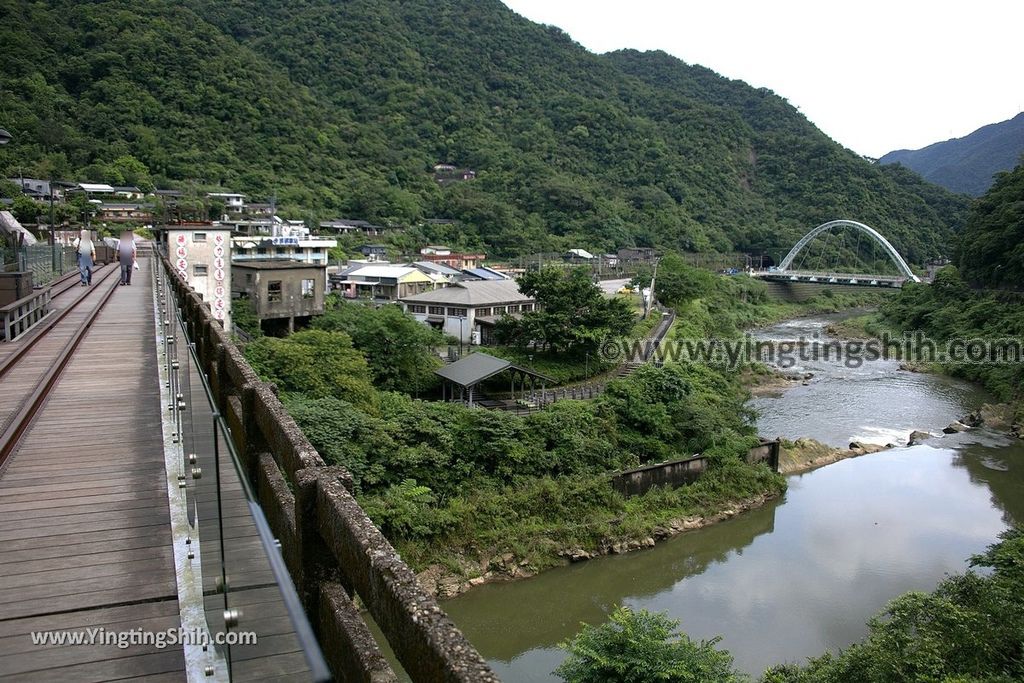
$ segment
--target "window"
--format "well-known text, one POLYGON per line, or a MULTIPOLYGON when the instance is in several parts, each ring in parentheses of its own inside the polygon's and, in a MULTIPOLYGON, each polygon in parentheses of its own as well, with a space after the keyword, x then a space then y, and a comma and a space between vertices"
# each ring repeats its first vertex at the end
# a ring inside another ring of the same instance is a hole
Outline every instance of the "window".
POLYGON ((429 306, 429 315, 436 315, 443 316, 445 312, 444 307, 434 306, 429 306))
POLYGON ((193 267, 193 276, 202 276, 204 277, 208 275, 208 266, 205 264, 195 264, 193 267))
POLYGON ((320 247, 316 247, 312 249, 312 253, 315 254, 319 254, 323 251, 322 250, 320 247))
POLYGON ((521 308, 522 312, 528 312, 533 310, 533 304, 523 304, 521 308))
POLYGON ((466 317, 467 313, 467 308, 460 308, 448 307, 448 315, 454 317, 466 317))
POLYGON ((510 313, 515 313, 519 311, 519 306, 517 305, 511 305, 507 307, 507 312, 510 313))
POLYGON ((260 255, 266 255, 267 253, 267 249, 263 247, 259 247, 258 249, 257 247, 257 254, 260 255))
POLYGON ((267 302, 282 302, 282 281, 268 281, 267 296, 267 302))
POLYGON ((412 304, 414 305, 409 305, 408 309, 410 313, 417 314, 422 314, 426 313, 426 305, 420 305, 412 304))
POLYGON ((205 232, 194 232, 193 235, 193 242, 206 242, 207 236, 205 232))
POLYGON ((247 273, 246 276, 246 284, 250 286, 253 282, 253 274, 251 273, 247 273))
POLYGON ((505 307, 494 307, 493 311, 493 315, 498 316, 503 315, 505 312, 505 307))
POLYGON ((315 296, 315 281, 312 279, 303 279, 301 285, 302 299, 313 299, 315 296))
POLYGON ((475 315, 478 317, 486 317, 491 315, 491 308, 477 308, 475 315))

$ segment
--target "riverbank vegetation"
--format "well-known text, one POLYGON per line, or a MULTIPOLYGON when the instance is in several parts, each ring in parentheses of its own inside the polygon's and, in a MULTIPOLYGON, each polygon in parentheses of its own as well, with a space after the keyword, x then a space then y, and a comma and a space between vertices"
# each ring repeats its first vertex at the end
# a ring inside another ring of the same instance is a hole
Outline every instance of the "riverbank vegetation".
MULTIPOLYGON (((838 653, 827 653, 802 664, 789 663, 769 668, 760 678, 761 683, 902 683, 925 680, 946 683, 1001 683, 1024 679, 1024 533, 1016 527, 1001 534, 999 541, 969 560, 971 567, 982 569, 944 578, 931 593, 910 592, 892 601, 868 623, 868 637, 838 653)), ((695 643, 675 630, 678 624, 665 616, 619 608, 603 626, 587 626, 572 640, 562 644, 570 656, 554 673, 570 683, 655 680, 648 674, 657 672, 659 681, 681 683, 698 680, 704 683, 732 683, 751 679, 734 669, 729 652, 715 647, 717 641, 695 643)))
POLYGON ((560 563, 572 551, 600 554, 617 544, 647 539, 672 521, 694 516, 711 516, 753 498, 778 495, 784 490, 783 479, 763 466, 748 466, 740 458, 757 440, 743 405, 745 394, 737 380, 704 366, 673 364, 663 368, 643 367, 629 377, 611 382, 605 394, 591 401, 563 401, 524 416, 448 403, 420 401, 396 392, 377 392, 377 400, 367 408, 337 395, 311 396, 304 392, 282 393, 282 399, 311 442, 329 462, 343 465, 352 472, 361 504, 415 569, 439 564, 468 578, 489 572, 493 558, 512 555, 515 566, 531 572, 560 563), (694 485, 672 490, 659 489, 628 499, 612 489, 608 472, 683 456, 697 451, 712 456, 709 471, 694 485))
MULTIPOLYGON (((608 381, 604 392, 590 400, 566 400, 522 414, 417 399, 432 372, 436 334, 393 307, 377 309, 342 303, 314 322, 312 328, 283 339, 260 337, 245 345, 245 353, 258 373, 276 385, 281 398, 310 441, 327 460, 351 471, 359 501, 414 569, 439 566, 464 580, 483 575, 523 575, 578 557, 646 545, 680 530, 679 520, 703 521, 781 494, 785 480, 762 465, 747 465, 742 457, 758 441, 739 372, 695 363, 645 364, 627 376, 608 381), (676 489, 656 489, 628 499, 612 488, 611 472, 697 454, 708 455, 709 467, 697 483, 676 489)), ((534 289, 547 303, 541 321, 524 314, 516 323, 535 329, 568 356, 603 370, 610 362, 599 358, 599 343, 633 327, 633 314, 622 300, 604 298, 581 272, 540 272, 534 289), (586 319, 598 327, 574 333, 586 319)), ((510 355, 537 354, 530 366, 551 354, 539 349, 509 347, 510 355)))
MULTIPOLYGON (((678 255, 669 253, 659 261, 655 290, 657 301, 677 311, 677 321, 672 334, 678 339, 730 338, 739 336, 744 330, 789 318, 879 305, 888 296, 880 290, 845 288, 822 289, 821 293, 805 301, 783 301, 769 296, 768 286, 762 281, 740 274, 729 276, 716 275, 688 265, 678 255)), ((651 280, 648 273, 642 273, 636 280, 640 282, 651 280)))
MULTIPOLYGON (((742 370, 694 362, 668 362, 662 367, 644 365, 630 375, 608 381, 604 393, 587 401, 566 400, 522 415, 418 399, 428 394, 438 360, 433 350, 442 338, 393 307, 371 308, 337 301, 310 329, 283 339, 263 337, 246 344, 245 353, 261 376, 274 383, 293 417, 326 460, 351 471, 359 501, 414 569, 440 568, 464 582, 475 577, 521 576, 576 558, 647 545, 677 531, 728 515, 784 492, 785 480, 762 465, 750 466, 742 458, 757 439, 742 370), (697 483, 675 489, 659 488, 628 499, 613 489, 609 473, 697 453, 708 455, 710 466, 697 483)), ((542 317, 525 315, 506 327, 510 341, 541 333, 561 355, 522 345, 502 348, 498 353, 545 373, 599 372, 612 363, 599 354, 600 342, 636 328, 627 303, 602 297, 582 271, 542 271, 534 276, 533 291, 547 302, 542 317), (579 330, 585 319, 592 329, 579 330)), ((676 278, 674 304, 687 308, 686 333, 700 336, 735 334, 752 321, 827 306, 851 305, 855 301, 839 295, 804 304, 774 304, 756 280, 703 273, 669 259, 668 273, 676 278)))
MULTIPOLYGON (((1024 166, 1019 166, 1011 172, 1000 174, 992 188, 972 206, 957 255, 957 263, 939 271, 931 285, 908 283, 899 294, 882 305, 877 315, 858 323, 867 334, 878 336, 885 332, 898 335, 919 332, 934 342, 944 344, 952 340, 980 340, 986 350, 1003 348, 1020 353, 1024 334, 1024 221, 1024 166)), ((1017 423, 1024 421, 1024 360, 1002 362, 980 357, 973 362, 937 362, 926 345, 920 345, 917 357, 909 359, 924 367, 934 367, 955 376, 979 382, 1001 400, 1015 405, 1017 423)))

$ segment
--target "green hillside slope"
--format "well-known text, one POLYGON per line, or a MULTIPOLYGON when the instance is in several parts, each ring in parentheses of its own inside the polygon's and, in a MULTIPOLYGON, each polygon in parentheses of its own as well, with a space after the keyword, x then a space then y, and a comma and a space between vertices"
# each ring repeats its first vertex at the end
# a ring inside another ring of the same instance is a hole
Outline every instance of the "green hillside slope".
POLYGON ((222 187, 258 196, 276 193, 280 207, 308 217, 345 215, 406 225, 432 215, 459 218, 470 241, 481 239, 493 255, 582 246, 596 251, 634 244, 695 250, 784 249, 810 227, 835 217, 851 217, 877 226, 914 262, 943 253, 962 220, 965 202, 900 169, 876 167, 830 141, 783 99, 658 53, 590 54, 559 30, 525 21, 495 0, 366 0, 293 2, 241 0, 63 2, 0 1, 2 125, 15 134, 17 142, 0 151, 0 171, 106 180, 138 158, 157 183, 199 188, 222 187), (429 172, 438 161, 473 168, 477 180, 440 187, 429 172))

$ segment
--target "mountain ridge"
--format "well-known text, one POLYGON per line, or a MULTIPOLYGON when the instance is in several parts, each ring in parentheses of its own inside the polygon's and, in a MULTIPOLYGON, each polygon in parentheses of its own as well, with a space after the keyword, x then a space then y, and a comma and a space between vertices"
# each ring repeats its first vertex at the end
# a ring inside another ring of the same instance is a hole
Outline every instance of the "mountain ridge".
POLYGON ((943 254, 963 219, 966 202, 897 167, 876 167, 827 138, 782 98, 661 53, 590 53, 557 28, 531 23, 495 0, 288 2, 282 0, 103 2, 0 0, 0 36, 13 48, 0 54, 0 95, 6 104, 4 125, 18 142, 0 151, 0 171, 22 165, 35 174, 75 175, 101 181, 119 158, 137 158, 158 183, 278 196, 278 206, 307 220, 344 215, 406 226, 438 215, 460 220, 459 240, 500 255, 583 246, 593 251, 635 245, 698 251, 783 251, 812 226, 837 217, 852 217, 880 227, 912 262, 943 254), (475 169, 475 181, 438 186, 430 170, 439 161, 475 169))
POLYGON ((1024 151, 1024 111, 1009 120, 983 126, 965 136, 935 143, 916 150, 893 150, 877 160, 879 164, 900 164, 918 173, 927 180, 953 191, 967 194, 976 197, 980 196, 991 187, 996 173, 1013 169, 1020 161, 1024 151))

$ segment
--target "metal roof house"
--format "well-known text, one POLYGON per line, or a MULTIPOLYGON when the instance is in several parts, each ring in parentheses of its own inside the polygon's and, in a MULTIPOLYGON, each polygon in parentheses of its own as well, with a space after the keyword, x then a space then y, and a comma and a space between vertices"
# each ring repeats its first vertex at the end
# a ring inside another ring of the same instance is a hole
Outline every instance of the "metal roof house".
POLYGON ((520 391, 525 399, 527 392, 533 393, 539 383, 542 393, 548 383, 555 383, 552 379, 504 359, 498 358, 485 353, 475 352, 434 372, 444 380, 442 387, 442 395, 445 400, 465 402, 471 407, 480 397, 477 388, 479 384, 504 372, 509 372, 511 376, 511 392, 514 398, 516 394, 516 380, 519 380, 520 391))
POLYGON ((465 268, 461 271, 463 275, 463 279, 470 280, 474 279, 481 280, 490 280, 494 281, 511 279, 507 275, 492 268, 484 266, 473 268, 465 268))
POLYGON ((454 283, 448 287, 400 298, 400 302, 408 313, 418 320, 434 327, 466 344, 487 344, 491 342, 494 324, 504 315, 514 315, 534 310, 536 303, 534 299, 520 292, 518 283, 513 280, 471 280, 454 283))
POLYGON ((363 299, 379 302, 396 301, 400 299, 421 293, 426 293, 437 285, 435 280, 421 271, 410 266, 386 265, 371 264, 345 271, 342 278, 331 278, 331 288, 341 290, 346 299, 363 299))

